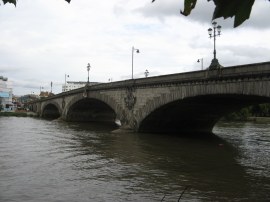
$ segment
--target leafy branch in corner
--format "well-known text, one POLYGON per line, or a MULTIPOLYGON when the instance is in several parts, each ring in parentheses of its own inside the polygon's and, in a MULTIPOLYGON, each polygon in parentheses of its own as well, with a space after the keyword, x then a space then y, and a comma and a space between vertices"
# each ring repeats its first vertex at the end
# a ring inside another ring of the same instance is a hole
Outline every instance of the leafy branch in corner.
MULTIPOLYGON (((249 19, 252 8, 255 1, 256 0, 207 0, 209 3, 209 1, 213 1, 215 5, 215 11, 214 9, 212 20, 222 17, 226 19, 229 17, 234 17, 234 27, 236 27, 242 24, 245 20, 249 19)), ((180 13, 185 16, 188 16, 195 7, 197 2, 197 0, 184 0, 184 10, 180 10, 180 13)), ((8 3, 12 3, 16 6, 18 0, 1 0, 4 4, 8 3)), ((72 1, 70 0, 64 0, 69 3, 72 1)), ((153 3, 157 0, 152 0, 152 4, 153 3)))
MULTIPOLYGON (((14 4, 16 6, 18 0, 2 0, 2 1, 4 4, 9 3, 14 4)), ((71 0, 64 0, 67 1, 69 4, 71 0)))
MULTIPOLYGON (((215 8, 213 15, 212 20, 222 17, 226 19, 229 17, 235 17, 234 22, 234 27, 236 27, 242 24, 245 20, 249 19, 252 8, 255 1, 256 0, 212 0, 213 1, 216 7, 215 8)), ((183 12, 181 9, 180 13, 185 16, 188 16, 195 7, 197 2, 197 0, 184 0, 184 8, 183 12)), ((152 3, 156 1, 157 0, 152 0, 152 3)), ((207 0, 208 2, 211 1, 211 0, 207 0)))

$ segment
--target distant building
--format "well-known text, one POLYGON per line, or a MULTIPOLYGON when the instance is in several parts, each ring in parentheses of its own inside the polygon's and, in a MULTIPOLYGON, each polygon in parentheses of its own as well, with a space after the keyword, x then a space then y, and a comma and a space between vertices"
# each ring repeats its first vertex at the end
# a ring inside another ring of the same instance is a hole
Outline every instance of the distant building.
POLYGON ((0 76, 0 109, 6 111, 13 111, 14 109, 14 107, 12 101, 12 97, 13 91, 12 86, 12 82, 8 81, 8 78, 6 78, 2 76, 0 76))
MULTIPOLYGON (((87 83, 88 82, 84 82, 78 81, 80 82, 71 81, 67 81, 65 85, 64 83, 62 86, 62 92, 64 92, 80 88, 85 87, 85 86, 87 83)), ((92 85, 100 84, 98 83, 100 82, 89 82, 90 87, 92 85)))
POLYGON ((17 102, 21 103, 23 105, 28 102, 34 101, 40 98, 38 97, 40 96, 33 94, 27 94, 29 95, 24 95, 17 98, 17 102))
POLYGON ((40 98, 40 99, 52 96, 55 95, 53 93, 46 91, 41 91, 39 96, 40 98))

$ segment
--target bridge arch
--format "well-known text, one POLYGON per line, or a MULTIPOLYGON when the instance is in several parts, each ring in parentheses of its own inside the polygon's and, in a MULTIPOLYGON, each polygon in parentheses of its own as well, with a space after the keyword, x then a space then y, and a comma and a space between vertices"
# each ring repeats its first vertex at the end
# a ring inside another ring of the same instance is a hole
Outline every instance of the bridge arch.
POLYGON ((114 110, 107 104, 102 101, 99 100, 94 98, 85 98, 79 100, 69 107, 68 112, 67 110, 66 120, 69 121, 91 122, 115 122, 116 118, 116 114, 114 110))
POLYGON ((262 90, 254 86, 247 88, 247 86, 242 84, 244 86, 239 85, 238 88, 230 88, 230 84, 225 84, 228 86, 222 86, 222 88, 218 85, 211 89, 207 85, 194 85, 190 88, 186 86, 182 88, 180 87, 176 90, 161 94, 159 97, 155 97, 146 103, 146 105, 139 110, 136 117, 136 131, 141 132, 169 133, 186 132, 212 132, 213 127, 219 120, 222 117, 229 113, 239 110, 244 107, 256 104, 266 103, 270 103, 270 98, 263 86, 259 87, 263 87, 265 93, 262 93, 262 90))
POLYGON ((248 95, 210 95, 190 97, 168 103, 159 107, 154 110, 146 117, 139 123, 138 130, 140 132, 170 133, 185 132, 205 132, 210 133, 215 125, 220 119, 222 117, 228 114, 241 109, 241 108, 256 104, 258 104, 270 102, 270 99, 265 97, 252 96, 248 95))
POLYGON ((41 116, 42 118, 55 119, 59 118, 61 115, 61 109, 57 102, 53 102, 55 101, 51 102, 50 102, 43 105, 41 109, 41 116))
POLYGON ((107 95, 102 94, 93 92, 89 93, 84 98, 83 94, 81 94, 72 98, 67 104, 65 108, 64 119, 68 121, 84 121, 113 122, 117 119, 121 120, 122 114, 124 113, 121 107, 115 102, 113 98, 112 98, 107 95))

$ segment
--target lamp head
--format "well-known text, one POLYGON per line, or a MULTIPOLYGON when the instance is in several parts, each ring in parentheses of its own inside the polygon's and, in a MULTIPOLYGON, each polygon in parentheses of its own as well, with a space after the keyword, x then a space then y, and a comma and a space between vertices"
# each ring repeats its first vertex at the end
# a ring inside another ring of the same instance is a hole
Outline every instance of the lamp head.
POLYGON ((90 67, 90 63, 88 63, 87 65, 87 69, 89 72, 91 65, 90 67))
POLYGON ((217 27, 218 34, 220 35, 221 30, 221 26, 219 24, 217 27))
POLYGON ((212 28, 209 28, 208 31, 209 36, 211 37, 212 33, 212 28))

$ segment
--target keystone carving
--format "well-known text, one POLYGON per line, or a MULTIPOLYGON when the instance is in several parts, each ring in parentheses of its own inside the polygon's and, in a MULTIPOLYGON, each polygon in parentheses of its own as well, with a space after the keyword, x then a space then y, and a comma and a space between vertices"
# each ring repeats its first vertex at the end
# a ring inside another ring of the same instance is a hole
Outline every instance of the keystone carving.
POLYGON ((134 93, 135 89, 132 87, 128 87, 126 93, 127 95, 124 99, 126 107, 130 110, 132 110, 136 102, 136 98, 133 93, 134 93))

